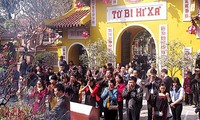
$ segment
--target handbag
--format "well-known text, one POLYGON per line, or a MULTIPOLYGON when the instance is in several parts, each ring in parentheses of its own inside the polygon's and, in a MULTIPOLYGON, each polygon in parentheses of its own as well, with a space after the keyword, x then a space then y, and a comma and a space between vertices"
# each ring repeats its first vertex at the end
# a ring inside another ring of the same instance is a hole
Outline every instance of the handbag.
POLYGON ((162 117, 163 116, 163 112, 161 111, 155 111, 155 117, 162 117))
POLYGON ((109 110, 118 110, 118 105, 111 105, 110 102, 110 97, 108 95, 108 100, 106 104, 106 105, 109 110))
POLYGON ((107 108, 110 110, 118 110, 118 105, 111 105, 107 108))
MULTIPOLYGON (((154 115, 155 113, 155 117, 162 117, 163 116, 163 112, 158 110, 156 111, 155 111, 154 115)), ((160 108, 160 107, 161 106, 157 107, 160 108)), ((162 102, 161 105, 163 102, 162 100, 162 102)))
POLYGON ((171 108, 168 102, 168 109, 167 114, 167 118, 171 118, 172 117, 172 113, 171 108))
POLYGON ((78 97, 79 97, 79 102, 82 103, 82 92, 83 86, 80 86, 78 97))

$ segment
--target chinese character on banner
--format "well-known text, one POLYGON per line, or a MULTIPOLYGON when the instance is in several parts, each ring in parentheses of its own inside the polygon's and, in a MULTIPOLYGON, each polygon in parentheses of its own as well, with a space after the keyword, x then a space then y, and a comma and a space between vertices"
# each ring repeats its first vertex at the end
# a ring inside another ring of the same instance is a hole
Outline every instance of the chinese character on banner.
POLYGON ((90 7, 91 5, 91 26, 96 26, 96 0, 90 0, 90 5, 91 3, 90 7))
POLYGON ((61 46, 61 54, 63 57, 65 61, 66 59, 66 46, 61 46))
POLYGON ((192 8, 193 9, 195 5, 193 4, 195 3, 191 3, 191 0, 183 0, 183 21, 190 21, 191 19, 191 9, 193 12, 192 8))
POLYGON ((107 50, 109 51, 113 51, 113 28, 107 28, 107 50))
MULTIPOLYGON (((191 56, 192 51, 192 47, 185 47, 183 50, 183 55, 184 59, 187 58, 188 59, 192 59, 192 54, 191 56)), ((191 72, 191 66, 187 64, 187 66, 185 66, 182 72, 182 78, 185 78, 185 73, 189 71, 190 70, 191 72)))
POLYGON ((167 25, 160 25, 160 31, 159 29, 160 39, 159 37, 160 41, 160 57, 164 59, 161 60, 161 69, 165 67, 164 65, 164 61, 167 56, 168 50, 167 43, 168 45, 168 29, 167 25))

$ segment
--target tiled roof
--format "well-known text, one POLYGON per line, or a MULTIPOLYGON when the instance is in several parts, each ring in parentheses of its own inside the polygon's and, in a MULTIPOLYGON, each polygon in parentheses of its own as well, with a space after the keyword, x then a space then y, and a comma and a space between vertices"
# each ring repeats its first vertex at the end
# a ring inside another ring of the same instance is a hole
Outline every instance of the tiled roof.
POLYGON ((10 33, 6 32, 2 34, 0 34, 0 39, 10 39, 15 37, 15 34, 14 33, 10 33))
POLYGON ((82 19, 90 13, 90 10, 78 10, 76 11, 72 14, 66 18, 65 18, 61 20, 59 20, 53 23, 49 24, 49 26, 60 27, 77 27, 82 25, 81 23, 81 19, 82 19))

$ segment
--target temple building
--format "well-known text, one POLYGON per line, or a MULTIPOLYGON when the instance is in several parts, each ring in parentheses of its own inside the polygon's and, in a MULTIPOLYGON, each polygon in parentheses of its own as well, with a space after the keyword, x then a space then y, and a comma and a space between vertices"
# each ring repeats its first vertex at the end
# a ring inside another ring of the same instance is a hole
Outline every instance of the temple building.
MULTIPOLYGON (((177 40, 184 44, 183 55, 186 53, 200 53, 200 32, 199 28, 200 14, 199 10, 200 0, 82 0, 74 2, 72 9, 64 15, 58 18, 51 20, 46 20, 45 24, 50 27, 57 30, 62 37, 56 42, 56 46, 53 52, 59 56, 62 55, 68 62, 72 60, 75 64, 79 64, 79 54, 80 56, 85 48, 87 51, 87 45, 90 40, 95 41, 99 39, 107 41, 107 49, 114 52, 116 56, 116 63, 122 63, 122 65, 128 64, 131 61, 136 57, 141 56, 149 61, 156 61, 157 63, 160 57, 168 56, 168 49, 167 44, 173 40, 177 40)), ((198 67, 198 63, 194 64, 198 67)), ((162 65, 158 67, 161 68, 162 65)))

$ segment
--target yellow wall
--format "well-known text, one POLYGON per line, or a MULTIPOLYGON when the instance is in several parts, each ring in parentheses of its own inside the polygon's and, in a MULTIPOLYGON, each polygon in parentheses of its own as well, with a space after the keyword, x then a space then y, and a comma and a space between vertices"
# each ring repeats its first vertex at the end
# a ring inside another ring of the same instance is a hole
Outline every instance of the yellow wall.
MULTIPOLYGON (((121 40, 119 40, 118 39, 121 38, 121 36, 125 30, 124 28, 128 26, 133 26, 138 25, 148 30, 152 35, 153 36, 156 43, 157 54, 158 56, 159 50, 159 25, 167 24, 168 26, 168 41, 176 40, 180 40, 181 42, 185 44, 186 47, 192 47, 192 51, 195 53, 196 52, 200 49, 199 45, 200 43, 200 39, 197 39, 195 35, 187 33, 186 31, 191 24, 190 20, 187 22, 183 22, 183 0, 141 0, 143 1, 136 4, 140 4, 161 1, 167 1, 167 18, 168 19, 164 20, 140 21, 128 22, 107 23, 107 7, 113 7, 110 3, 106 4, 101 1, 103 0, 96 0, 96 19, 97 19, 96 23, 96 27, 90 27, 90 37, 85 40, 68 40, 67 37, 67 29, 65 29, 64 33, 65 33, 63 38, 62 39, 63 43, 62 46, 66 46, 68 52, 70 47, 74 44, 79 43, 85 46, 87 46, 88 41, 90 40, 94 40, 101 39, 106 40, 107 38, 107 27, 113 27, 114 33, 114 49, 116 45, 116 51, 113 51, 116 53, 117 57, 116 61, 119 62, 121 61, 121 40), (120 43, 116 44, 117 39, 118 41, 120 43), (124 31, 121 30, 124 29, 124 31)), ((124 2, 124 0, 117 0, 118 4, 117 6, 121 6, 130 4, 132 3, 124 2)), ((58 45, 58 52, 60 55, 60 48, 58 45)), ((131 39, 133 39, 133 35, 131 39)))
MULTIPOLYGON (((106 13, 107 7, 112 7, 111 3, 107 4, 100 2, 102 1, 97 1, 97 27, 92 27, 91 39, 95 38, 94 39, 100 38, 106 40, 106 27, 113 27, 114 31, 114 44, 118 38, 116 38, 119 33, 120 35, 119 31, 129 25, 140 25, 144 26, 150 30, 149 32, 153 33, 153 35, 157 44, 157 49, 159 49, 158 42, 159 44, 159 25, 163 24, 167 24, 168 26, 168 41, 175 40, 179 40, 183 43, 184 43, 186 47, 192 46, 193 52, 197 52, 200 49, 198 44, 200 43, 200 39, 196 39, 196 35, 192 35, 186 32, 186 31, 191 24, 190 20, 187 22, 183 22, 183 5, 182 0, 167 0, 167 19, 165 20, 145 21, 127 22, 117 23, 106 23, 106 13)), ((118 6, 121 6, 127 4, 131 4, 126 2, 126 3, 122 0, 118 0, 118 6)), ((156 0, 142 0, 144 1, 137 4, 141 4, 147 2, 153 2, 156 0)), ((117 55, 117 61, 121 61, 121 55, 117 55)), ((120 50, 120 45, 117 46, 117 51, 120 50)), ((120 53, 118 52, 117 52, 115 53, 120 53)))
MULTIPOLYGON (((106 7, 110 7, 113 5, 100 2, 102 1, 97 1, 97 27, 92 27, 91 30, 91 39, 95 39, 100 38, 106 40, 106 27, 113 27, 114 29, 114 40, 116 40, 116 36, 118 35, 120 30, 128 25, 140 24, 149 28, 152 33, 154 34, 156 42, 158 43, 159 37, 159 25, 163 24, 167 24, 168 26, 168 35, 169 41, 174 40, 179 40, 185 44, 187 46, 192 46, 194 52, 198 50, 200 48, 196 45, 199 43, 200 43, 200 40, 197 39, 195 35, 191 35, 186 32, 187 28, 191 25, 191 22, 183 22, 182 17, 182 12, 183 8, 182 6, 183 4, 181 0, 168 0, 167 7, 168 12, 167 15, 167 20, 143 21, 131 22, 121 23, 106 23, 106 7)), ((120 0, 118 0, 118 4, 119 6, 124 5, 126 4, 120 0)), ((154 0, 145 0, 147 1, 156 1, 154 0)), ((143 0, 144 3, 146 1, 144 0, 143 0)))

